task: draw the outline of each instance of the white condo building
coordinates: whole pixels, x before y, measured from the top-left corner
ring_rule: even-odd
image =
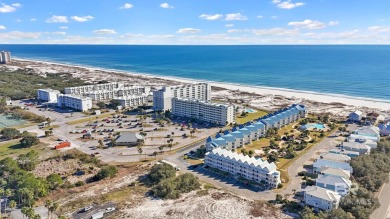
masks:
[[[88,85],[75,87],[68,87],[64,89],[65,94],[69,94],[84,95],[91,92],[96,91],[111,90],[118,89],[122,84],[114,82],[111,83],[99,84]]]
[[[210,101],[211,99],[211,85],[204,83],[200,83],[196,84],[189,84],[182,86],[176,86],[164,87],[161,89],[153,92],[153,109],[156,110],[163,110],[161,111],[171,110],[172,106],[172,98],[184,98],[201,100]]]
[[[120,105],[124,108],[134,107],[137,106],[141,106],[148,103],[148,95],[135,95],[131,96],[124,96],[119,98],[115,98],[113,99],[119,101]]]
[[[210,152],[206,153],[205,160],[205,164],[211,167],[216,168],[225,172],[235,175],[240,176],[247,179],[252,180],[258,183],[263,183],[267,185],[272,188],[275,188],[281,183],[280,178],[280,173],[277,169],[275,163],[269,163],[260,159],[253,158],[227,150],[219,148],[216,148]]]
[[[176,116],[191,118],[193,118],[198,120],[224,125],[236,122],[235,121],[235,109],[233,105],[222,104],[218,103],[214,103],[209,101],[205,101],[201,100],[192,99],[172,98],[172,114]]]
[[[83,111],[83,112],[88,110],[92,108],[92,99],[88,97],[78,96],[80,95],[62,94],[58,94],[57,97],[57,105],[60,107],[67,107],[78,110]]]
[[[37,92],[37,99],[40,100],[51,103],[56,103],[57,101],[57,95],[60,94],[60,91],[51,89],[38,89]]]
[[[11,62],[11,53],[7,51],[1,51],[0,56],[0,63],[2,64],[6,64],[10,62]]]

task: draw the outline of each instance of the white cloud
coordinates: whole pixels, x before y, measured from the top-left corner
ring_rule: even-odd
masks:
[[[22,22],[22,19],[16,19],[16,22]]]
[[[41,33],[39,32],[27,32],[15,31],[11,31],[13,32],[4,33],[0,33],[0,39],[32,39],[36,39],[40,37],[41,35]]]
[[[58,28],[63,29],[68,29],[68,26],[61,26]]]
[[[229,29],[228,32],[231,33],[236,33],[247,32],[251,31],[248,29]]]
[[[210,21],[216,20],[218,20],[224,17],[223,16],[222,14],[216,14],[212,15],[208,14],[203,14],[199,16],[201,18],[207,20],[212,20]]]
[[[318,21],[314,21],[309,19],[307,19],[301,22],[293,21],[295,22],[289,22],[288,25],[300,29],[322,29],[326,27],[326,24],[322,22]]]
[[[298,30],[294,29],[277,28],[273,28],[269,29],[256,29],[252,32],[258,36],[294,36],[298,34],[299,32]]]
[[[179,29],[177,32],[177,33],[184,34],[192,34],[197,33],[201,31],[200,29],[192,28],[181,28],[183,29]]]
[[[228,21],[235,21],[233,20],[243,21],[248,20],[248,17],[243,15],[240,14],[242,13],[234,13],[230,14],[226,14],[225,20]]]
[[[29,20],[33,22],[36,21],[38,20],[35,18],[32,18]]]
[[[279,0],[273,0],[272,3],[275,4],[278,8],[285,9],[291,9],[305,5],[305,3],[301,2],[295,2],[295,3],[290,0],[285,1]]]
[[[119,8],[120,9],[129,9],[135,7],[133,5],[129,3],[125,3],[124,5]]]
[[[278,19],[278,16],[272,16],[271,19],[275,19],[274,20]]]
[[[160,5],[161,8],[170,9],[175,8],[167,3],[163,3],[161,4]]]
[[[111,29],[101,29],[97,30],[94,30],[93,33],[98,34],[116,34],[117,32],[115,30]]]
[[[327,24],[330,26],[336,26],[340,23],[337,21],[331,21]]]
[[[49,34],[56,35],[66,35],[66,32],[58,31],[56,32],[52,32]]]
[[[4,26],[0,25],[0,30],[5,30],[7,28]]]
[[[233,27],[235,25],[233,24],[226,24],[225,27]]]
[[[92,16],[89,15],[85,16],[72,16],[71,19],[77,22],[85,22],[93,20],[95,18]]]
[[[67,16],[61,16],[53,15],[53,16],[47,19],[46,20],[47,23],[68,23],[68,19]]]
[[[371,26],[367,28],[369,31],[378,33],[389,32],[390,32],[390,27],[382,26]]]
[[[261,19],[265,16],[260,15],[258,15],[257,18]]]
[[[8,13],[16,11],[16,9],[22,6],[22,5],[18,3],[14,3],[10,5],[9,5],[2,3],[0,9],[0,13]]]

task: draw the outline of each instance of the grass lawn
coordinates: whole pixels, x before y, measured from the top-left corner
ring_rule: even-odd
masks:
[[[261,138],[261,139],[254,141],[252,141],[252,143],[248,145],[245,145],[244,147],[247,151],[252,150],[258,150],[264,147],[266,147],[270,145],[270,139],[266,138]],[[241,148],[237,150],[237,153],[241,153]]]
[[[48,130],[56,128],[59,128],[61,126],[57,125],[53,125],[51,126],[47,126],[42,128],[42,130]]]
[[[239,124],[243,124],[250,121],[254,121],[253,120],[263,116],[269,113],[266,113],[268,112],[258,110],[254,113],[247,113],[249,114],[245,117],[237,116],[236,119],[236,123]]]
[[[12,158],[16,157],[21,154],[27,153],[33,149],[41,153],[41,151],[45,150],[49,151],[48,147],[47,149],[44,143],[41,143],[37,145],[30,148],[21,148],[19,144],[20,139],[16,139],[16,140],[9,141],[0,143],[0,160],[1,160],[7,157],[12,157]]]
[[[94,115],[89,116],[91,117],[87,117],[80,119],[76,119],[78,120],[71,121],[66,124],[71,125],[73,125],[82,123],[90,121],[96,121],[94,120],[99,119],[106,118],[112,115],[112,113],[104,113],[106,114],[96,115],[98,116]]]
[[[205,163],[201,160],[197,159],[187,158],[186,161],[192,165],[197,165]]]

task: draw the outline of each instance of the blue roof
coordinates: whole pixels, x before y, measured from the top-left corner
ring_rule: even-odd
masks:
[[[238,128],[237,127],[233,127],[232,132],[233,130],[233,132],[238,130]]]
[[[227,145],[227,141],[223,138],[217,138],[216,140],[215,138],[213,142],[219,146],[226,146]]]
[[[229,134],[230,133],[229,130],[226,130],[222,133],[225,135]]]
[[[222,137],[221,133],[216,133],[218,134],[214,137],[217,138],[218,138]]]
[[[258,131],[258,127],[257,129],[254,125],[250,125],[245,127],[252,132],[257,132]]]
[[[260,122],[256,122],[258,123],[254,123],[253,126],[257,127],[259,129],[264,129],[265,127],[264,123]]]
[[[251,134],[251,131],[249,129],[245,128],[240,128],[242,129],[238,130],[244,134],[249,135]]]
[[[244,134],[242,132],[238,131],[235,131],[230,134],[237,138],[244,138]]]
[[[236,140],[234,136],[230,134],[223,136],[222,138],[229,142],[235,142]]]
[[[214,140],[210,137],[209,136],[206,140],[206,142],[212,142]]]

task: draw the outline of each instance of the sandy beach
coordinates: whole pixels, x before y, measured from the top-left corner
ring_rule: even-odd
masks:
[[[337,116],[347,116],[351,111],[360,110],[367,113],[374,111],[383,114],[388,117],[390,113],[390,100],[386,101],[338,95],[333,95],[310,92],[264,87],[247,86],[216,82],[209,82],[212,86],[212,99],[218,101],[234,103],[240,105],[260,109],[269,110],[275,110],[293,103],[298,103],[305,104],[312,113],[328,113]],[[14,59],[12,63],[3,66],[0,68],[6,68],[10,70],[26,69],[40,75],[45,76],[46,74],[69,73],[76,77],[91,83],[95,83],[102,80],[127,82],[131,84],[144,85],[151,86],[152,90],[160,88],[161,86],[176,85],[186,83],[206,82],[180,78],[157,76],[149,74],[143,74],[131,72],[126,72],[113,70],[63,64],[49,62],[20,59]]]

